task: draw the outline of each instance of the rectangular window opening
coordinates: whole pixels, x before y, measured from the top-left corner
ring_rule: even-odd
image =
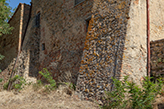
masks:
[[[36,22],[36,27],[40,27],[40,14],[39,12],[36,16],[36,21],[35,24]]]
[[[42,51],[46,50],[45,49],[45,43],[43,43],[42,46]]]

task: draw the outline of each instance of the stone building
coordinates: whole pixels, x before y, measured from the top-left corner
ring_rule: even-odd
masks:
[[[64,81],[71,82],[76,84],[77,92],[81,94],[81,98],[93,98],[100,99],[104,92],[104,90],[112,90],[113,88],[111,77],[121,78],[125,75],[129,75],[135,82],[139,84],[143,77],[147,75],[147,31],[146,0],[47,0],[49,1],[41,0],[31,0],[31,6],[24,4],[20,4],[17,9],[17,10],[9,23],[15,27],[13,34],[9,35],[9,37],[15,36],[17,38],[11,40],[8,44],[15,42],[15,45],[12,45],[13,49],[7,49],[7,47],[11,48],[5,43],[5,36],[0,40],[2,49],[0,49],[0,53],[10,58],[2,60],[3,64],[0,65],[3,69],[5,73],[10,75],[14,68],[15,69],[15,73],[24,76],[27,80],[31,81],[31,76],[39,79],[42,78],[38,73],[41,69],[46,68],[51,72],[54,79],[59,82]],[[151,20],[150,24],[151,28],[151,40],[158,40],[163,38],[163,26],[164,18],[159,16],[163,16],[163,7],[161,6],[164,2],[162,0],[150,1],[150,6]],[[14,64],[10,65],[9,64],[17,56],[17,61],[12,62],[17,64],[13,68]],[[11,67],[7,67],[8,64]]]

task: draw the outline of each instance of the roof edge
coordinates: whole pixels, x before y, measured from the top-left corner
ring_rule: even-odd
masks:
[[[30,6],[32,6],[24,3],[19,3],[19,4],[16,9],[14,13],[10,19],[9,19],[8,23],[10,23],[10,22],[13,18],[17,12],[20,7],[20,6],[24,4],[25,5]]]

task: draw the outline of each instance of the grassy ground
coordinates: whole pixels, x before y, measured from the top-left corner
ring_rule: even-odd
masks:
[[[82,101],[76,96],[75,96],[73,91],[68,90],[65,88],[60,88],[54,91],[48,93],[47,91],[46,93],[44,88],[37,89],[32,87],[33,86],[29,86],[22,90],[22,91],[17,93],[15,92],[9,92],[2,90],[0,92],[0,109],[99,109],[99,106],[95,103],[88,101]]]

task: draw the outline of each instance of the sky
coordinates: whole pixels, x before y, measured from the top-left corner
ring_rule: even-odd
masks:
[[[7,0],[7,4],[8,2],[10,7],[11,5],[12,9],[13,9],[19,5],[19,3],[23,3],[30,4],[31,0]],[[10,1],[10,2],[9,3],[9,1]]]

